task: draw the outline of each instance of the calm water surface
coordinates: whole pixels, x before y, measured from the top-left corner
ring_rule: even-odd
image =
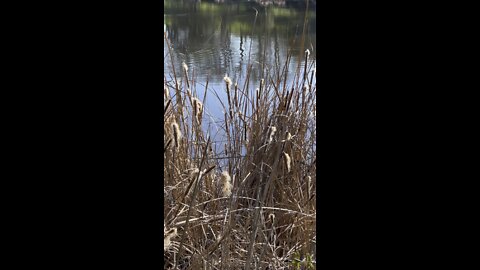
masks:
[[[207,99],[205,108],[213,120],[223,119],[223,111],[218,100],[212,93],[216,92],[221,99],[226,98],[224,77],[227,73],[233,82],[238,81],[242,87],[246,76],[247,67],[251,65],[251,73],[249,89],[257,88],[262,76],[262,65],[272,70],[277,66],[283,66],[288,54],[293,55],[289,67],[289,72],[294,72],[299,62],[303,62],[305,49],[310,49],[312,58],[315,59],[316,45],[316,21],[315,10],[305,11],[304,7],[300,8],[272,6],[264,7],[250,1],[243,1],[232,3],[217,3],[213,1],[206,1],[196,2],[192,0],[164,0],[164,29],[171,45],[173,51],[169,51],[164,40],[164,65],[167,82],[173,78],[172,68],[176,69],[177,74],[181,74],[183,61],[189,68],[189,75],[194,77],[196,82],[191,89],[203,98],[205,83],[208,79]],[[302,34],[305,26],[305,33],[302,45]]]

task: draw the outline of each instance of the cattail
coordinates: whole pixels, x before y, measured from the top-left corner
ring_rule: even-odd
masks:
[[[270,129],[269,139],[269,143],[271,143],[273,140],[273,138],[277,130],[275,126],[272,126]]]
[[[283,154],[284,154],[285,161],[288,173],[289,172],[291,171],[291,159],[289,155],[289,154],[284,152]]]
[[[222,192],[223,196],[227,197],[231,195],[231,193],[233,186],[231,182],[231,178],[228,172],[227,171],[223,171],[221,175],[221,180]]]
[[[192,179],[197,177],[197,176],[200,171],[198,168],[196,168],[192,170],[190,174],[190,178],[192,178]]]
[[[186,74],[188,71],[188,67],[186,63],[184,62],[183,61],[182,65],[185,72]]]
[[[307,63],[310,55],[310,51],[307,49],[305,52],[305,61],[304,70],[304,74],[303,78],[305,82],[307,79],[308,74],[307,71]],[[298,104],[298,99],[297,102]]]
[[[185,63],[184,61],[182,64],[184,71],[186,79],[186,84],[188,88],[190,87],[190,83],[188,79],[188,67]]]
[[[233,115],[231,107],[232,107],[231,97],[230,92],[230,86],[232,85],[232,81],[231,80],[228,76],[227,73],[224,78],[224,79],[226,83],[227,98],[229,107],[230,108],[229,111],[230,119],[233,119]]]
[[[268,219],[273,225],[275,218],[275,214],[271,213],[268,215]]]
[[[209,154],[212,158],[214,156],[214,152],[211,143],[209,146],[208,152],[209,150]]]
[[[287,131],[286,134],[286,141],[290,141],[292,138],[292,134],[291,133]]]
[[[200,121],[203,110],[203,105],[201,101],[197,98],[192,98],[193,106],[194,116],[198,119],[196,120]]]
[[[227,74],[226,74],[224,78],[225,83],[226,82],[228,90],[232,84],[232,82],[230,78],[229,78]]]
[[[306,92],[310,90],[309,84],[307,83],[305,83],[303,87],[303,94],[305,95]]]
[[[171,245],[171,238],[176,237],[177,235],[177,228],[172,228],[164,234],[164,250],[167,250]]]
[[[263,89],[264,89],[265,81],[266,80],[262,79],[261,78],[260,85],[259,92],[260,90],[259,94],[261,94]]]
[[[311,177],[309,176],[307,176],[307,193],[309,200],[311,196]]]
[[[170,99],[169,89],[165,86],[164,87],[164,95],[166,100]]]
[[[192,98],[193,113],[196,118],[197,116],[197,105],[196,98],[194,98],[193,100]]]
[[[172,125],[173,132],[175,144],[176,147],[178,148],[180,144],[181,137],[182,137],[179,126],[176,122],[173,122]]]
[[[307,59],[310,55],[310,52],[308,48],[305,52]]]

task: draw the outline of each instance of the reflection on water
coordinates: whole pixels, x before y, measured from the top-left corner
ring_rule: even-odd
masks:
[[[252,1],[236,1],[232,3],[215,3],[219,1],[174,0],[164,0],[164,30],[173,49],[170,53],[164,40],[164,51],[166,80],[171,81],[173,77],[172,66],[178,74],[182,74],[182,62],[186,63],[189,68],[189,75],[194,77],[196,83],[192,86],[192,91],[203,97],[206,81],[208,81],[207,99],[205,109],[211,111],[206,113],[217,119],[222,119],[224,113],[217,98],[210,93],[215,92],[219,99],[226,99],[225,86],[223,78],[227,74],[236,82],[243,86],[246,76],[248,67],[250,67],[250,73],[248,89],[253,90],[266,75],[264,70],[276,70],[276,67],[284,67],[288,54],[292,55],[289,65],[289,72],[294,73],[299,63],[303,64],[304,52],[306,48],[312,52],[311,56],[315,60],[316,44],[316,24],[315,9],[305,12],[305,8],[280,7],[271,5],[264,7]]]
[[[252,80],[257,81],[261,80],[262,63],[268,67],[278,65],[286,59],[287,52],[293,53],[293,65],[297,62],[298,57],[303,58],[303,51],[307,48],[311,50],[314,57],[316,49],[316,31],[315,26],[316,20],[314,11],[308,12],[308,19],[305,29],[306,34],[303,46],[301,44],[304,24],[305,12],[297,9],[270,6],[266,8],[258,5],[253,2],[223,3],[169,0],[164,0],[165,9],[164,20],[164,28],[173,48],[173,60],[176,68],[179,72],[184,61],[195,73],[197,79],[205,81],[208,77],[210,82],[221,81],[225,74],[229,74],[235,81],[244,78],[250,54],[250,64],[252,64]],[[164,45],[164,56],[169,59],[168,50]],[[170,68],[169,63],[164,63],[166,71]]]

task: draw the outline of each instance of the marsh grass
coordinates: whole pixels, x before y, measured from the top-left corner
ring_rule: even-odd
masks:
[[[288,71],[291,55],[275,68],[262,70],[265,78],[258,82],[248,82],[249,74],[243,84],[233,83],[227,75],[223,91],[227,92],[227,100],[220,100],[225,113],[222,125],[225,144],[221,152],[212,147],[212,139],[202,123],[210,120],[205,114],[208,82],[203,96],[198,96],[196,91],[189,89],[196,83],[186,64],[179,75],[172,66],[170,79],[164,74],[164,226],[165,237],[164,246],[165,269],[292,269],[298,258],[316,258],[316,94],[315,61],[309,59],[311,53],[307,50],[303,58],[303,68],[298,68],[293,74]]]

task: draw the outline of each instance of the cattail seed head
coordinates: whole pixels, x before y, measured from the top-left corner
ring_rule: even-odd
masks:
[[[310,176],[307,176],[307,195],[309,199],[311,196],[311,181],[312,183],[311,179],[312,180]]]
[[[273,140],[273,138],[277,130],[275,126],[272,126],[270,129],[269,139],[269,143],[271,143]]]
[[[193,100],[193,105],[192,103],[193,107],[193,113],[196,118],[197,114],[197,104],[196,100]]]
[[[198,119],[196,120],[200,121],[203,110],[203,105],[201,101],[197,98],[192,98],[193,106],[194,116]]]
[[[170,95],[169,90],[165,85],[164,88],[164,95],[166,100],[170,99]]]
[[[181,137],[182,137],[179,126],[176,122],[173,122],[172,125],[173,132],[175,144],[176,147],[178,148],[180,144]]]
[[[304,96],[306,92],[310,90],[310,88],[308,84],[309,83],[305,83],[302,89],[304,94]]]
[[[223,171],[225,172],[222,172],[220,181],[221,181],[222,192],[223,196],[227,197],[231,195],[231,193],[233,186],[231,182],[231,178],[228,172],[227,171]]]
[[[275,214],[271,213],[268,215],[268,219],[273,223],[275,218]]]
[[[188,67],[186,63],[184,62],[183,61],[182,65],[185,72],[185,73],[188,72]]]
[[[230,88],[231,84],[232,86],[232,81],[231,80],[228,76],[227,73],[224,78],[224,80],[226,83],[228,88]]]
[[[286,134],[286,141],[290,141],[292,138],[292,137],[291,133],[287,131]]]
[[[192,178],[197,177],[197,176],[200,171],[198,168],[194,168],[190,173],[190,178]]]

